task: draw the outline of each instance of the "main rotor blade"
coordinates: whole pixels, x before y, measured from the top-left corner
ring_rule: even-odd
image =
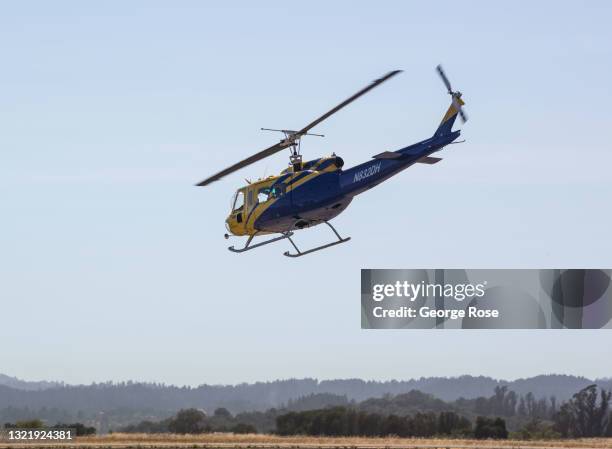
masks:
[[[200,186],[205,186],[231,173],[258,161],[276,153],[286,148],[295,144],[300,137],[307,134],[309,130],[341,109],[355,100],[380,84],[401,72],[401,70],[395,70],[374,81],[369,85],[361,90],[320,117],[299,131],[289,135],[282,141],[239,162],[195,185]]]
[[[448,91],[448,93],[452,93],[452,90],[450,82],[446,76],[441,65],[438,65],[436,68],[446,87]]]
[[[274,154],[286,148],[291,145],[291,142],[282,141],[274,145],[249,157],[202,181],[195,185],[200,186],[205,186],[213,182],[218,180],[227,175],[242,168]]]
[[[341,103],[318,118],[296,133],[296,135],[300,136],[305,134],[311,129],[358,98],[392,77],[403,71],[400,70],[395,70],[388,73],[382,77],[373,81],[372,83],[356,93]]]

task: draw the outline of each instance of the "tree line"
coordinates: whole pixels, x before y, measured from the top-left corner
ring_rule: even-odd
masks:
[[[512,437],[530,439],[612,436],[612,422],[610,410],[611,393],[594,385],[590,385],[573,395],[569,400],[559,403],[553,398],[535,400],[533,394],[519,395],[503,386],[496,387],[492,396],[470,400],[462,399],[452,402],[445,402],[429,394],[416,391],[394,396],[389,395],[360,402],[351,401],[345,396],[322,394],[311,394],[289,402],[281,408],[232,414],[227,408],[219,407],[211,414],[196,408],[166,411],[157,419],[154,410],[144,411],[121,409],[121,415],[115,415],[111,410],[102,414],[106,424],[101,428],[129,432],[162,433],[196,433],[211,432],[304,434],[381,436],[386,435],[411,436],[442,436],[503,438],[506,432]],[[49,409],[57,419],[46,419],[46,423],[82,422],[85,427],[99,427],[95,421],[78,412],[74,420],[55,409]],[[41,418],[34,410],[10,409],[10,415],[19,416],[18,421]],[[0,422],[7,421],[0,410]],[[131,420],[134,424],[124,425]]]
[[[383,436],[416,437],[472,437],[478,439],[507,439],[509,434],[504,418],[480,416],[476,417],[474,424],[467,418],[451,411],[419,413],[407,416],[387,415],[367,412],[345,407],[331,407],[333,408],[286,413],[276,418],[276,433],[281,435],[354,436],[379,437]],[[540,438],[563,438],[612,437],[612,419],[610,411],[610,402],[612,393],[591,385],[576,393],[571,400],[562,404],[558,411],[554,412],[548,421],[540,419],[538,414],[533,413],[533,418],[515,432],[514,437],[527,439]],[[498,391],[496,400],[502,398]]]
[[[129,425],[120,429],[119,432],[134,433],[164,433],[195,434],[217,432],[228,432],[240,434],[249,433],[257,433],[256,427],[249,423],[241,421],[240,416],[233,416],[226,408],[219,408],[215,410],[213,415],[209,416],[203,411],[195,408],[190,408],[181,410],[174,416],[158,422],[154,422],[146,420],[137,424]]]
[[[310,395],[302,401],[293,401],[284,409],[270,409],[265,412],[243,412],[234,416],[226,408],[219,408],[210,416],[198,409],[181,410],[174,416],[158,422],[145,421],[119,429],[126,432],[163,432],[186,433],[221,432],[247,433],[264,432],[286,435],[357,436],[442,437],[503,439],[509,437],[526,439],[612,436],[612,421],[609,407],[612,393],[591,385],[579,391],[571,399],[557,406],[554,400],[548,402],[545,408],[541,400],[535,401],[529,393],[525,398],[525,414],[511,433],[506,421],[522,415],[518,412],[521,402],[519,396],[503,387],[495,389],[493,396],[476,401],[487,415],[473,415],[473,411],[479,408],[466,406],[462,409],[453,410],[454,404],[450,404],[423,393],[414,391],[404,395],[372,399],[361,403],[350,402],[346,398]],[[320,406],[313,410],[303,409],[308,405],[319,405],[327,401],[333,402],[331,406]],[[499,411],[500,416],[491,413]]]
[[[496,415],[506,417],[513,417],[513,416],[530,418],[549,419],[553,417],[557,411],[558,403],[556,396],[536,398],[532,391],[524,395],[520,395],[513,391],[508,389],[508,386],[495,386],[494,393],[492,397],[481,397],[470,400],[460,399],[456,402],[460,405],[471,404],[475,413],[483,415]]]
[[[276,421],[276,433],[283,435],[340,436],[354,436],[377,437],[387,436],[412,437],[473,437],[481,439],[490,438],[502,439],[508,437],[505,421],[500,418],[477,417],[474,429],[470,420],[451,411],[439,412],[417,413],[411,416],[383,415],[376,413],[369,413],[345,407],[332,407],[334,408],[287,413],[279,416]]]

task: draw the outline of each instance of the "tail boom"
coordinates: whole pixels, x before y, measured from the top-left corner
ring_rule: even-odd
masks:
[[[449,107],[434,135],[434,137],[438,137],[446,135],[452,133],[452,128],[459,112],[453,101]],[[461,106],[465,104],[463,100],[458,96],[454,97],[456,102]]]

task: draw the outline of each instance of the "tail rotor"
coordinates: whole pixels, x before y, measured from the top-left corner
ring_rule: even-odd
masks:
[[[442,80],[444,84],[447,89],[449,95],[451,95],[452,103],[454,107],[458,113],[463,123],[465,123],[468,119],[467,115],[462,107],[461,92],[457,91],[453,91],[450,82],[447,77],[441,65],[437,65],[436,69]]]

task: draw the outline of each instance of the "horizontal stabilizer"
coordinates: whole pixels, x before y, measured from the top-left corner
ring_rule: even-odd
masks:
[[[443,159],[442,158],[427,156],[426,156],[417,160],[416,162],[419,163],[429,164],[429,165],[437,163],[441,161]]]
[[[397,159],[403,156],[402,155],[402,154],[395,152],[390,151],[386,151],[384,152],[373,156],[374,159]]]

